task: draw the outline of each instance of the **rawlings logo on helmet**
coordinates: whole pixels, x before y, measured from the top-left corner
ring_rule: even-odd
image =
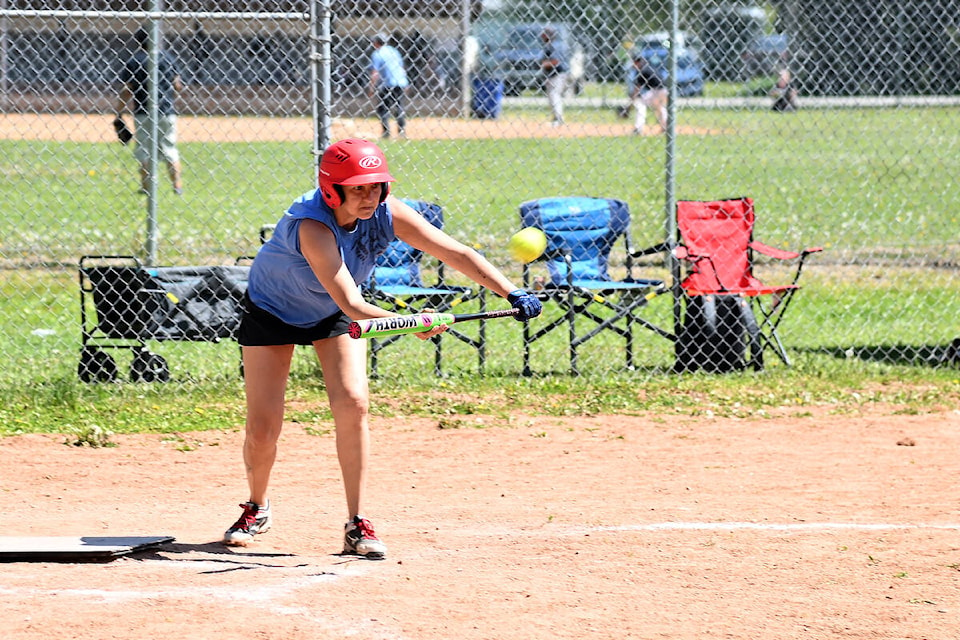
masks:
[[[381,158],[373,155],[369,155],[361,158],[358,162],[359,167],[366,169],[372,169],[380,167],[383,163]]]

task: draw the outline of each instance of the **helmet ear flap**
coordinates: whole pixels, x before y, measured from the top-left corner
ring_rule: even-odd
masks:
[[[336,184],[331,184],[321,183],[319,186],[323,199],[330,208],[337,208],[343,203],[344,197],[344,193],[342,187]]]

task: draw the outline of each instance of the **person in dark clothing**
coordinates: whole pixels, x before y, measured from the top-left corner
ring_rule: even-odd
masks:
[[[769,95],[775,99],[772,107],[773,111],[786,112],[796,111],[797,107],[796,101],[797,95],[796,89],[791,85],[791,75],[788,69],[782,69],[779,74],[777,82],[771,90]]]
[[[553,27],[545,27],[541,34],[541,39],[543,50],[540,63],[544,81],[544,89],[548,97],[553,119],[552,126],[560,126],[564,124],[564,108],[563,97],[567,88],[570,66],[569,59],[570,55],[567,46]]]
[[[628,73],[627,82],[628,94],[635,111],[635,121],[633,133],[641,136],[644,132],[647,110],[648,106],[653,109],[661,132],[666,131],[667,121],[667,105],[668,93],[662,78],[649,62],[639,51],[634,51],[632,58],[632,65]]]
[[[126,63],[120,73],[121,86],[117,104],[117,117],[128,111],[132,100],[132,113],[134,118],[135,136],[134,156],[139,161],[141,193],[147,194],[150,168],[151,129],[149,117],[148,56],[149,37],[147,31],[141,28],[136,31],[134,37],[139,49]],[[176,60],[167,52],[161,50],[158,60],[158,103],[157,142],[158,154],[167,165],[169,176],[176,195],[182,195],[181,161],[176,144],[177,138],[175,100],[176,95],[183,88],[180,73]]]

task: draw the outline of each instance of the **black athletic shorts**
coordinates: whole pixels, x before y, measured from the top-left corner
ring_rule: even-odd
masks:
[[[309,328],[296,327],[286,323],[267,311],[254,305],[246,293],[243,300],[243,311],[237,337],[239,344],[243,346],[268,346],[293,344],[300,345],[310,345],[317,340],[333,337],[347,333],[351,320],[347,315],[340,311]]]

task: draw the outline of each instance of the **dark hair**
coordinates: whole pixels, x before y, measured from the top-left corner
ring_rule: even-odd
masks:
[[[339,198],[341,203],[346,199],[345,191],[342,185],[338,184],[332,184],[333,188],[336,192]],[[389,192],[389,183],[385,182],[380,183],[381,189],[381,194],[386,194]],[[383,195],[381,197],[381,202],[387,197]]]
[[[138,28],[134,34],[134,39],[137,44],[141,47],[146,48],[149,39],[149,35],[146,29],[141,27],[142,28]]]

